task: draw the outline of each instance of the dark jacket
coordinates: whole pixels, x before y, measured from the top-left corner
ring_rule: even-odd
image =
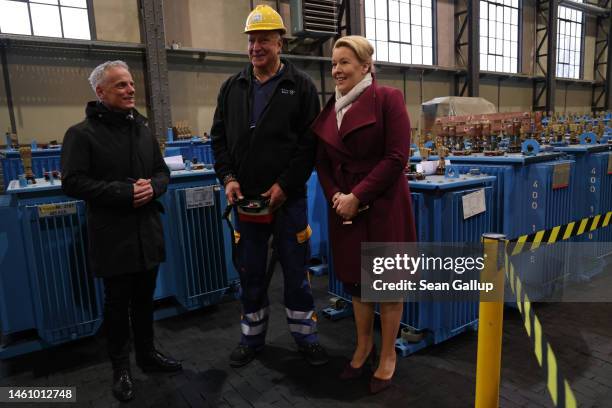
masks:
[[[252,65],[225,81],[220,90],[211,133],[216,172],[221,182],[227,174],[233,174],[239,181],[242,193],[248,197],[255,197],[266,191],[277,181],[288,197],[305,196],[305,184],[313,169],[316,146],[315,138],[308,127],[320,111],[320,105],[316,89],[310,78],[283,58],[284,68],[274,91],[255,128],[250,130],[252,82],[253,83]]]
[[[401,92],[393,88],[377,86],[374,81],[353,103],[344,116],[339,130],[337,126],[334,97],[331,99],[312,126],[319,139],[316,167],[320,182],[329,203],[336,192],[352,193],[359,199],[361,208],[368,205],[369,209],[358,214],[350,225],[343,225],[341,217],[329,206],[329,231],[335,271],[340,281],[348,283],[360,283],[361,242],[412,242],[416,240],[415,226],[408,183],[404,173],[410,146],[410,124]]]
[[[65,194],[86,201],[88,229],[90,266],[95,276],[104,277],[133,273],[153,268],[165,260],[165,249],[160,214],[164,207],[154,199],[142,207],[133,208],[133,189],[132,180],[151,178],[155,199],[165,193],[169,180],[169,171],[161,155],[158,143],[148,128],[146,119],[133,109],[131,115],[110,111],[98,102],[90,102],[86,109],[86,120],[68,129],[63,141],[61,161],[62,169],[62,187]]]

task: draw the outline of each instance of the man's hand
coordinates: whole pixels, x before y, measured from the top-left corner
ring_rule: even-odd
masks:
[[[236,201],[244,199],[244,196],[242,195],[238,181],[229,181],[225,186],[225,194],[228,202],[231,205],[235,204]]]
[[[278,208],[285,202],[287,198],[284,192],[278,183],[274,183],[271,188],[262,194],[262,196],[270,199],[269,205],[270,211],[274,211]]]
[[[333,204],[333,208],[335,209],[337,214],[345,220],[349,220],[353,218],[357,215],[359,208],[360,203],[356,196],[351,193],[347,195],[341,193],[335,197],[334,195],[335,200]]]
[[[151,179],[138,179],[133,185],[133,207],[138,208],[146,204],[153,199],[154,193],[151,183]]]

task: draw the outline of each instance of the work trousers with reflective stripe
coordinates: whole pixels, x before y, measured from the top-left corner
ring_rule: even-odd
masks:
[[[267,292],[269,280],[266,274],[268,258],[268,243],[271,236],[283,271],[284,279],[284,300],[289,328],[297,344],[318,342],[314,303],[307,271],[310,254],[306,198],[288,199],[276,212],[272,223],[266,224],[236,221],[237,254],[238,271],[240,276],[242,312],[241,325],[241,344],[256,348],[264,346],[269,313],[269,302]]]

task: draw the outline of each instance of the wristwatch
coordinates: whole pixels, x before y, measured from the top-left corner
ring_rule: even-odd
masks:
[[[223,177],[223,182],[224,188],[229,182],[236,181],[237,181],[237,178],[232,174],[230,173]]]

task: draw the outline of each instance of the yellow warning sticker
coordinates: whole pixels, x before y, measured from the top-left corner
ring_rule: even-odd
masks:
[[[76,203],[72,202],[70,203],[48,204],[43,204],[38,206],[38,214],[39,218],[54,217],[75,214],[77,213]]]

